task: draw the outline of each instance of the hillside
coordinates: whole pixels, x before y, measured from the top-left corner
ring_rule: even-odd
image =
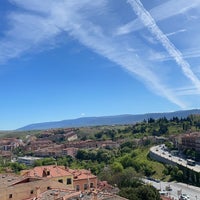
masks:
[[[170,119],[174,117],[182,118],[186,118],[188,116],[192,114],[200,114],[200,109],[195,109],[191,110],[186,110],[173,112],[155,113],[139,114],[133,115],[129,114],[125,115],[107,116],[97,117],[85,117],[74,119],[60,121],[50,122],[38,123],[32,124],[19,128],[18,130],[22,131],[27,130],[38,130],[54,128],[75,127],[95,126],[100,125],[108,125],[133,124],[137,122],[142,122],[140,121],[146,120],[150,118],[156,119],[160,118],[165,117],[168,119]]]

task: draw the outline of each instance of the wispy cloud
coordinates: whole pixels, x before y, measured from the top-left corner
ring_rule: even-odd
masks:
[[[188,77],[193,83],[200,93],[200,81],[197,76],[193,73],[189,64],[186,60],[184,60],[180,51],[175,47],[161,30],[160,30],[155,21],[147,10],[145,9],[140,1],[141,0],[128,0],[135,12],[142,22],[157,39],[159,41],[160,41],[163,46],[167,51],[174,59],[181,68],[186,77]]]
[[[141,46],[141,42],[134,36],[128,37],[121,35],[114,37],[106,31],[108,27],[107,26],[103,26],[101,21],[107,8],[106,5],[107,1],[95,1],[91,0],[75,1],[56,1],[46,0],[42,1],[38,0],[33,1],[21,0],[12,0],[13,3],[23,8],[23,11],[10,13],[9,20],[11,29],[6,32],[4,38],[0,40],[0,62],[4,62],[12,58],[18,57],[36,47],[40,48],[42,45],[47,44],[63,33],[77,40],[82,44],[120,66],[129,72],[143,83],[155,93],[167,99],[182,108],[186,107],[185,103],[181,101],[167,84],[165,84],[159,74],[150,67],[152,64],[141,57],[141,52],[137,53]],[[159,29],[147,11],[143,7],[139,7],[138,2],[134,6],[136,11],[140,20],[142,19],[146,27],[150,29],[154,36],[158,39],[180,66],[185,75],[191,80],[198,89],[200,88],[200,84],[198,79],[191,70],[189,64],[183,60],[182,55]],[[88,9],[95,13],[95,15],[88,14]],[[93,19],[98,16],[98,23]],[[179,12],[177,8],[176,6],[176,13]],[[128,2],[132,4],[133,0]],[[116,30],[117,25],[114,30]]]
[[[164,20],[173,16],[186,12],[186,11],[198,6],[200,6],[200,1],[198,0],[189,1],[181,0],[177,3],[176,1],[172,0],[165,2],[160,5],[150,10],[150,13],[152,17],[158,21]],[[116,33],[120,35],[123,34],[128,34],[128,33],[142,29],[144,26],[140,21],[138,18],[124,25],[117,29]]]
[[[45,19],[42,17],[37,15],[33,15],[26,13],[11,13],[9,16],[10,25],[12,26],[12,29],[7,31],[5,34],[6,36],[1,40],[0,41],[0,63],[6,62],[7,60],[21,56],[24,52],[26,52],[35,47],[54,38],[59,32],[60,31],[56,26],[52,26],[52,23],[50,19]]]
[[[163,62],[164,61],[172,60],[174,59],[173,56],[170,55],[164,52],[158,52],[160,53],[156,52],[155,54],[155,52],[151,54],[149,58],[151,60]],[[199,58],[200,56],[200,48],[192,48],[190,49],[182,50],[182,56],[184,59],[191,58]]]
[[[194,87],[184,87],[180,88],[174,89],[174,92],[179,96],[185,96],[196,95],[200,95],[199,90],[198,90]]]

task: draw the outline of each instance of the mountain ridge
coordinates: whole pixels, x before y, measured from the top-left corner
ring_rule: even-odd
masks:
[[[59,128],[78,127],[90,126],[107,125],[116,125],[129,124],[133,124],[137,122],[140,122],[144,120],[148,120],[150,118],[156,119],[160,118],[165,117],[168,119],[174,118],[172,117],[184,118],[192,114],[200,114],[200,109],[194,109],[190,110],[183,110],[171,112],[154,113],[136,114],[129,114],[117,115],[109,116],[89,117],[82,117],[74,119],[62,120],[60,121],[44,122],[27,125],[16,130],[22,131],[31,130],[39,130],[55,128]]]

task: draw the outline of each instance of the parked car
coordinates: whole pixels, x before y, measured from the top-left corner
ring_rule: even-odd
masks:
[[[189,195],[185,194],[181,194],[180,198],[178,199],[181,200],[190,200],[190,199]]]

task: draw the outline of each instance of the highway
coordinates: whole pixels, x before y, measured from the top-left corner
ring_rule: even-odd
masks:
[[[186,167],[194,171],[199,172],[200,172],[200,166],[198,162],[195,166],[193,166],[187,165],[187,163],[186,159],[171,155],[170,152],[169,152],[164,149],[164,145],[159,145],[157,146],[151,147],[150,151],[159,156],[160,157],[162,157],[168,160],[178,164]]]

